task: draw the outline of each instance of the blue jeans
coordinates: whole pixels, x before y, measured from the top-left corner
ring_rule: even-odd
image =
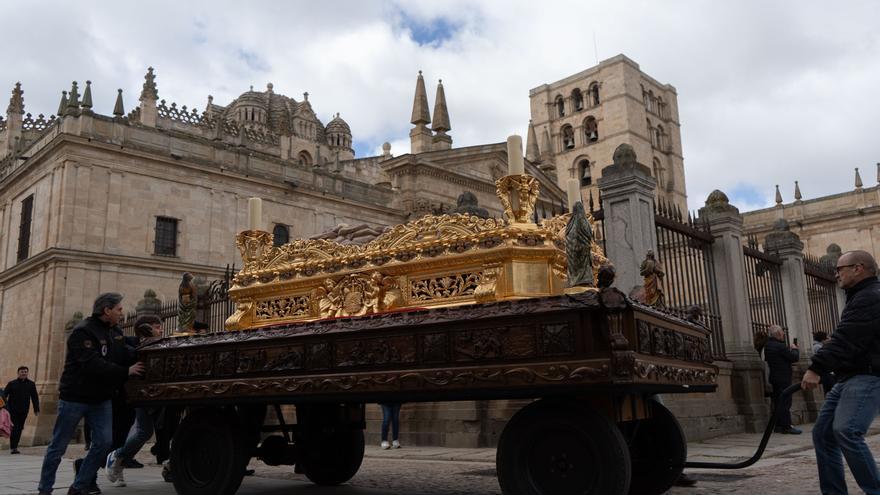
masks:
[[[825,401],[812,431],[813,441],[816,453],[821,493],[825,495],[839,495],[848,493],[845,480],[842,458],[845,458],[850,470],[861,489],[867,494],[880,494],[880,475],[873,456],[864,439],[865,433],[880,409],[880,377],[869,375],[857,375],[843,382],[837,383],[825,397]]]
[[[115,456],[119,459],[126,460],[133,458],[153,435],[154,427],[153,419],[148,412],[146,408],[135,408],[135,421],[130,430],[123,446],[116,450]]]
[[[392,403],[390,404],[380,404],[383,412],[383,417],[381,431],[381,437],[382,441],[386,441],[388,436],[389,422],[390,422],[392,429],[392,440],[398,440],[399,436],[399,412],[402,404],[397,403]]]
[[[91,404],[59,400],[57,417],[52,436],[43,461],[38,491],[45,493],[51,493],[55,482],[56,473],[62,457],[80,421],[84,417],[91,430],[92,441],[90,448],[76,477],[71,487],[82,491],[92,481],[96,478],[98,468],[103,465],[105,458],[111,447],[112,437],[112,406],[110,400],[95,404]]]

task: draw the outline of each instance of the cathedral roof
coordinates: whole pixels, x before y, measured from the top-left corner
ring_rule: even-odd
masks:
[[[349,136],[352,135],[350,127],[339,115],[339,113],[337,113],[335,118],[334,118],[327,124],[326,129],[326,134],[345,134]]]

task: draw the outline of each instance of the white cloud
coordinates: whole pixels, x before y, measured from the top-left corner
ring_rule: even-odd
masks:
[[[437,78],[444,80],[456,147],[503,140],[510,132],[524,133],[529,111],[528,89],[577,72],[595,63],[594,34],[601,60],[622,52],[639,63],[644,71],[678,89],[690,207],[700,207],[708,190],[747,187],[759,192],[767,206],[773,201],[773,184],[781,183],[785,200],[790,200],[794,180],[799,180],[806,199],[852,188],[852,168],[859,166],[866,184],[873,184],[873,164],[880,160],[876,139],[880,100],[875,95],[880,84],[880,31],[876,27],[880,4],[867,0],[832,5],[818,1],[666,2],[535,2],[498,0],[486,2],[240,2],[224,1],[178,2],[33,2],[0,4],[0,18],[15,20],[5,23],[7,49],[0,53],[0,90],[7,92],[18,79],[23,83],[27,112],[53,114],[62,89],[69,89],[71,80],[92,80],[96,111],[110,113],[117,89],[123,87],[127,110],[136,103],[147,65],[156,67],[160,97],[202,109],[209,93],[222,105],[252,86],[262,88],[271,81],[277,91],[301,100],[304,90],[325,124],[337,111],[349,122],[361,149],[377,150],[385,140],[394,143],[393,154],[405,153],[416,72],[423,69],[432,105]],[[452,29],[439,42],[420,44],[412,39],[414,30],[440,20]]]

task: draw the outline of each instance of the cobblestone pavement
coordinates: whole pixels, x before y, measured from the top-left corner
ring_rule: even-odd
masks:
[[[495,475],[494,449],[453,449],[413,447],[387,451],[369,445],[361,470],[347,485],[330,488],[314,486],[287,466],[270,467],[254,461],[256,476],[246,478],[239,493],[243,495],[470,495],[498,495],[500,491]],[[816,494],[818,490],[815,460],[808,433],[800,436],[776,435],[772,439],[765,458],[751,468],[733,471],[709,470],[690,470],[688,474],[699,481],[694,488],[675,488],[669,493],[676,495],[748,493],[789,494]],[[27,495],[35,493],[35,487],[44,448],[28,448],[19,456],[11,456],[6,452],[0,453],[0,495]],[[689,445],[692,459],[708,459],[728,462],[751,453],[757,444],[757,435],[741,434]],[[100,483],[106,495],[161,495],[174,493],[172,486],[161,481],[159,467],[148,464],[145,469],[125,470],[129,486],[125,488],[113,488],[107,482]],[[62,494],[72,479],[69,460],[60,467],[56,493]],[[867,439],[873,451],[880,454],[880,435],[875,433]],[[82,446],[72,446],[65,457],[72,458],[82,453]],[[851,494],[861,492],[848,474]],[[140,455],[139,459],[147,464],[150,460],[149,455]]]

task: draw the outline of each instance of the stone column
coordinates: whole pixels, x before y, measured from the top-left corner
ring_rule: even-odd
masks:
[[[800,240],[798,235],[791,231],[788,222],[784,219],[778,219],[774,225],[773,231],[767,235],[764,245],[766,251],[775,253],[782,259],[781,276],[786,323],[790,339],[797,338],[799,342],[801,361],[807,361],[812,337],[812,324],[807,294],[806,281],[804,271],[804,255],[803,250],[804,244]]]
[[[614,263],[617,273],[614,286],[627,294],[634,286],[642,285],[643,281],[639,273],[639,267],[649,250],[656,251],[657,245],[654,218],[654,192],[657,184],[648,167],[637,162],[637,158],[632,146],[622,143],[615,151],[613,157],[614,163],[603,170],[597,183],[603,199],[606,256]]]
[[[718,295],[726,355],[733,364],[731,379],[732,395],[744,420],[747,431],[761,431],[769,417],[769,409],[764,400],[763,365],[753,343],[752,324],[745,275],[745,265],[742,248],[743,221],[738,209],[729,203],[727,196],[722,192],[717,190],[712,192],[699,212],[700,219],[707,221],[714,239],[712,251],[716,285]]]

